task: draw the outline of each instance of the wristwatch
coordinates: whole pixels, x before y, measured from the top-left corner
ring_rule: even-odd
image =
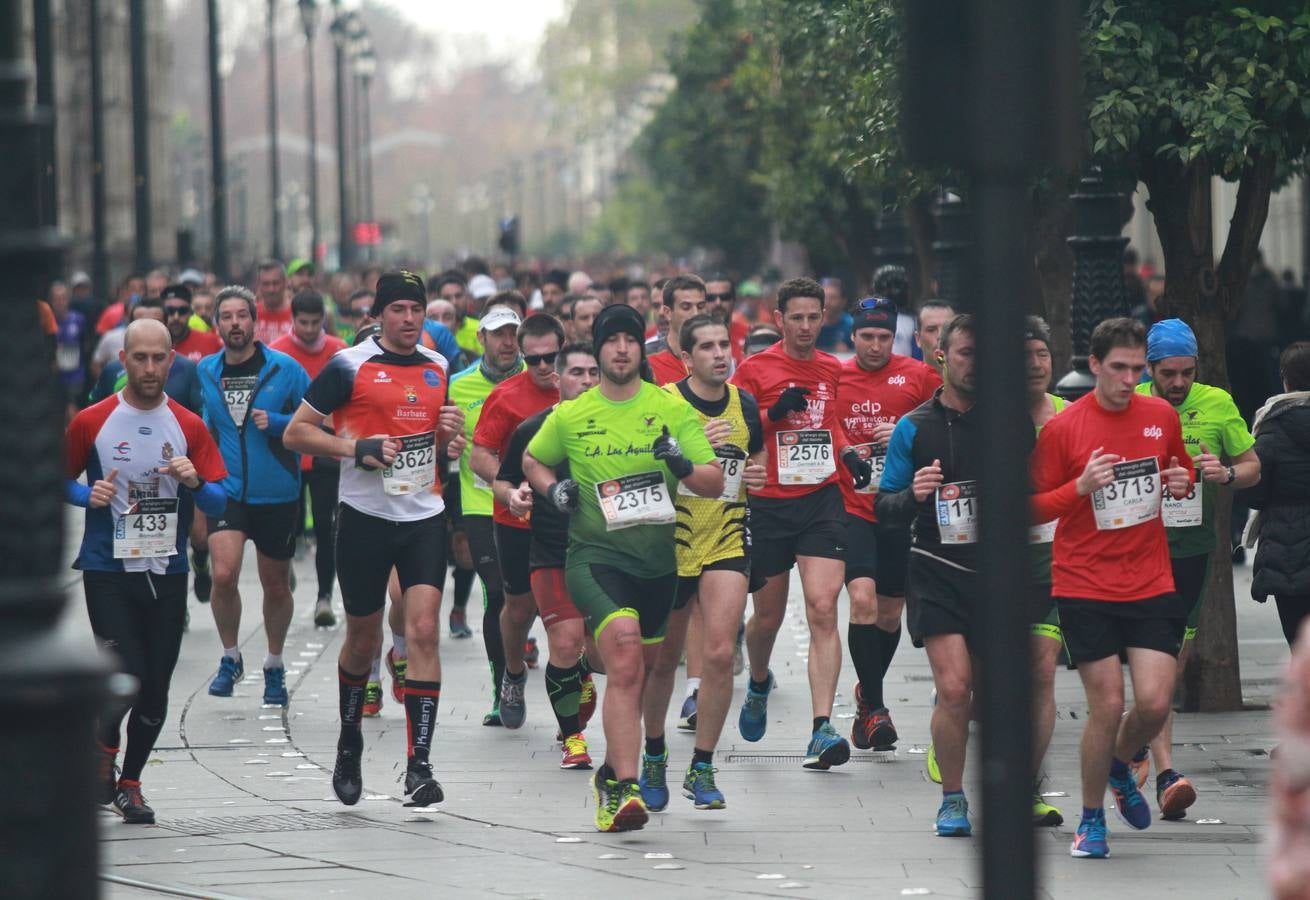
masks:
[[[1236,479],[1236,474],[1235,469],[1233,465],[1230,465],[1227,467],[1228,479],[1224,484],[1232,484]]]

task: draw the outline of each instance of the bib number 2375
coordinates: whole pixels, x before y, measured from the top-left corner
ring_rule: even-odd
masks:
[[[676,521],[676,514],[664,476],[657,472],[645,472],[598,483],[595,487],[601,511],[605,519],[607,531],[615,531],[639,525],[660,524],[671,524]]]

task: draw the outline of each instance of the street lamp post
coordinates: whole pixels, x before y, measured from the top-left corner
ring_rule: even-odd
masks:
[[[152,266],[152,223],[150,165],[148,64],[146,42],[146,17],[145,0],[130,0],[130,42],[132,113],[132,132],[134,180],[135,262],[138,272],[143,273]]]
[[[269,139],[269,164],[271,213],[272,253],[277,259],[282,259],[281,232],[281,219],[278,203],[281,193],[279,158],[278,109],[275,27],[276,0],[267,0],[267,33],[266,42],[267,64],[267,124]]]
[[[91,184],[93,247],[92,268],[93,286],[97,298],[108,300],[112,295],[107,249],[107,234],[104,105],[102,72],[103,58],[100,0],[88,0],[89,32],[91,127]]]
[[[354,62],[355,72],[359,80],[358,100],[359,104],[361,133],[358,147],[361,181],[361,207],[365,221],[374,222],[373,169],[371,115],[371,85],[378,65],[368,32],[363,30]],[[370,259],[374,251],[370,248]]]
[[[222,82],[220,67],[220,24],[218,16],[218,0],[207,0],[207,35],[210,123],[211,200],[210,206],[212,241],[212,268],[220,281],[226,281],[230,275],[230,266],[227,221],[227,187]]]
[[[346,66],[352,21],[357,21],[357,16],[352,12],[342,12],[340,0],[333,0],[334,17],[330,29],[334,45],[334,82],[339,232],[338,241],[339,267],[344,269],[351,263],[353,256],[351,232],[351,208],[349,188],[349,151],[347,139]]]
[[[934,206],[933,213],[936,224],[937,236],[932,245],[934,261],[934,272],[938,286],[937,296],[948,303],[957,311],[973,311],[976,298],[971,290],[965,295],[965,272],[971,247],[971,226],[966,205],[958,195],[947,192]]]
[[[317,263],[320,240],[319,223],[319,191],[317,161],[316,90],[314,56],[314,37],[318,21],[318,10],[316,0],[297,0],[306,43],[307,100],[308,168],[309,200],[312,242],[310,259]]]

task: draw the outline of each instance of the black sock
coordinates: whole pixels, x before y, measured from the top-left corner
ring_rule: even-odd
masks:
[[[817,732],[823,725],[828,724],[830,720],[828,716],[820,716],[813,719],[813,731]]]
[[[453,608],[464,610],[467,606],[476,573],[471,569],[462,569],[457,566],[453,574]]]
[[[194,563],[197,568],[204,569],[208,563],[209,553],[207,548],[193,547],[193,557]]]
[[[165,716],[162,712],[155,718],[148,718],[133,710],[129,717],[126,730],[127,742],[123,760],[121,778],[131,781],[139,781],[145,764],[163,727]]]
[[[1164,788],[1172,776],[1176,775],[1175,771],[1171,768],[1158,773],[1157,778],[1157,790]],[[129,724],[129,751],[131,744],[131,728]],[[126,762],[123,769],[126,771]]]
[[[767,693],[770,689],[770,680],[767,676],[764,681],[757,681],[751,677],[749,681],[750,688],[757,693]]]
[[[881,643],[876,625],[850,623],[848,627],[848,646],[851,659],[859,681],[861,695],[866,705],[873,709],[882,707],[882,680]]]
[[[485,602],[483,621],[483,632],[485,651],[491,668],[493,692],[493,706],[499,706],[501,681],[505,671],[506,664],[500,626],[500,614],[504,602],[502,593],[496,592],[495,594],[487,593]]]
[[[545,684],[548,696],[562,736],[567,737],[581,731],[579,716],[579,707],[581,687],[581,675],[579,665],[569,669],[558,668],[548,662],[545,671]]]
[[[876,631],[881,645],[880,660],[882,668],[882,676],[884,677],[892,662],[901,637],[902,630],[899,625],[894,631],[885,631],[880,628]]]
[[[406,678],[404,699],[406,714],[409,757],[416,762],[429,762],[430,749],[435,728],[437,711],[440,694],[440,682],[419,681]]]
[[[663,756],[666,751],[665,737],[662,735],[657,737],[647,737],[645,740],[646,754],[651,757],[656,758]]]
[[[703,750],[696,748],[693,752],[691,763],[693,765],[699,763],[712,764],[713,760],[713,750]]]
[[[616,771],[607,763],[601,765],[597,772],[598,776],[602,782],[616,780]]]
[[[357,675],[347,672],[338,665],[339,687],[339,713],[343,731],[350,729],[358,731],[362,720],[362,708],[367,680],[369,676],[369,672]]]

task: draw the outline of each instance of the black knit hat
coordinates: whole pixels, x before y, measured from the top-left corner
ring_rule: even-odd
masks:
[[[382,273],[377,282],[375,295],[370,314],[376,318],[388,304],[399,300],[413,300],[426,307],[427,295],[423,279],[419,275],[405,270]]]
[[[599,359],[600,350],[609,337],[618,333],[629,333],[642,348],[642,359],[646,358],[644,346],[646,330],[646,323],[635,309],[625,304],[614,304],[601,310],[593,322],[593,351]]]

